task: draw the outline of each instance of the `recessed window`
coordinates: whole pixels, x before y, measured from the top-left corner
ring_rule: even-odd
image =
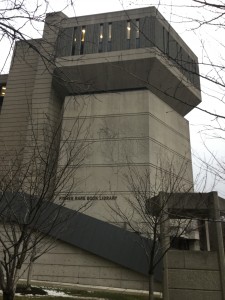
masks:
[[[136,39],[139,39],[140,37],[140,28],[139,30],[140,26],[140,23],[138,18],[136,21]]]
[[[163,52],[166,53],[166,48],[165,35],[165,29],[163,26]]]
[[[101,43],[103,39],[103,24],[100,24],[100,36],[99,37]]]
[[[75,55],[76,45],[77,39],[76,35],[77,37],[77,28],[76,27],[74,28],[73,37],[72,51],[72,55]]]
[[[103,24],[100,24],[99,39],[99,47],[98,51],[101,52],[103,51]]]
[[[0,111],[1,113],[1,109],[2,107],[3,101],[6,91],[6,85],[0,85]]]
[[[0,96],[3,97],[5,96],[6,88],[7,87],[3,85],[0,90]]]
[[[166,53],[169,54],[170,38],[170,34],[168,30],[167,33],[167,42]]]
[[[131,35],[131,22],[129,21],[127,21],[127,39],[130,39]]]
[[[110,43],[112,36],[112,23],[109,23],[108,26],[108,40]]]
[[[80,54],[83,54],[84,52],[84,46],[85,38],[86,30],[85,26],[82,26],[81,33],[81,41],[80,50]]]
[[[82,28],[81,37],[81,41],[84,42],[85,40],[86,29],[84,25]]]
[[[111,46],[112,32],[112,23],[108,23],[108,38],[107,51],[111,51],[112,45]]]
[[[136,27],[136,48],[140,48],[140,23],[139,19],[136,19],[136,25],[135,23]]]

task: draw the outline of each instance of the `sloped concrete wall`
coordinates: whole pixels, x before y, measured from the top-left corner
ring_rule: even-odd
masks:
[[[57,241],[56,245],[50,252],[45,254],[38,259],[34,265],[32,280],[40,280],[40,281],[77,284],[112,287],[146,290],[148,289],[148,278],[142,275],[128,269],[126,269],[114,263],[80,249],[59,241]],[[159,285],[155,285],[158,291],[160,289]]]
[[[221,282],[219,269],[218,258],[217,252],[178,251],[172,250],[168,252],[168,277],[169,295],[169,299],[174,300],[191,300],[222,300]]]

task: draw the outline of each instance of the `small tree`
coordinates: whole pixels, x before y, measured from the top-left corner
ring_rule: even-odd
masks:
[[[20,153],[10,153],[1,159],[2,171],[1,169],[0,192],[0,214],[1,220],[0,249],[1,253],[0,266],[0,287],[3,292],[3,300],[10,300],[14,298],[16,288],[19,278],[24,274],[27,264],[32,263],[39,257],[50,249],[57,238],[57,234],[66,228],[68,221],[68,216],[61,214],[62,208],[70,195],[71,191],[75,191],[79,181],[75,174],[82,165],[87,153],[88,143],[86,139],[88,132],[88,127],[84,118],[81,122],[78,117],[75,119],[70,131],[65,132],[62,128],[62,119],[53,122],[46,118],[45,124],[41,124],[41,130],[36,128],[30,120],[31,130],[28,130],[28,137],[26,145],[20,149]],[[77,210],[82,210],[89,206],[90,202],[84,202],[82,206]],[[49,234],[54,232],[54,238],[49,238]],[[82,140],[78,140],[81,133],[82,135]],[[30,277],[30,269],[27,276]]]
[[[116,216],[116,221],[121,220],[126,224],[127,229],[136,233],[140,237],[139,242],[148,260],[149,288],[149,299],[154,299],[154,276],[156,269],[162,262],[167,252],[171,247],[176,239],[187,235],[192,231],[196,231],[197,227],[193,226],[194,224],[191,218],[187,220],[184,216],[182,219],[182,208],[173,215],[173,220],[172,224],[167,210],[167,207],[174,193],[179,192],[186,193],[188,198],[188,192],[192,191],[194,185],[185,179],[185,174],[187,170],[188,161],[184,160],[177,171],[173,162],[167,164],[160,162],[157,169],[146,169],[142,170],[128,166],[128,172],[123,175],[129,192],[129,196],[125,197],[122,205],[118,203],[114,205],[109,204],[114,216]],[[147,237],[148,242],[145,241]],[[163,191],[165,193],[159,193]]]

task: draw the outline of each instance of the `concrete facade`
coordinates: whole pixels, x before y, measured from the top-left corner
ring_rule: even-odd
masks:
[[[46,115],[48,120],[48,127],[55,128],[62,120],[61,142],[57,147],[68,145],[76,140],[87,144],[87,154],[79,171],[67,181],[68,186],[79,178],[82,182],[68,193],[62,190],[59,197],[65,197],[67,207],[77,210],[87,198],[95,197],[95,202],[85,214],[101,220],[112,221],[110,213],[105,205],[105,200],[116,201],[123,205],[124,196],[129,196],[129,191],[122,178],[129,165],[141,171],[147,169],[151,172],[153,180],[161,181],[156,178],[156,170],[163,169],[165,173],[179,174],[181,168],[185,167],[182,177],[182,187],[178,192],[190,189],[193,185],[188,121],[183,117],[201,101],[197,58],[189,48],[153,6],[149,8],[74,18],[68,18],[61,13],[47,15],[42,39],[17,43],[10,71],[8,77],[0,76],[0,85],[8,85],[1,109],[0,122],[0,149],[4,165],[19,153],[20,159],[24,160],[24,151],[32,140],[34,131],[39,142],[43,142],[43,129],[46,125]],[[52,281],[61,281],[55,274],[58,268],[54,266],[57,256],[63,276],[69,282],[126,287],[141,289],[146,288],[146,277],[119,267],[91,254],[59,242],[56,247],[61,255],[49,254],[41,259],[34,273],[34,278]],[[71,260],[64,260],[69,252],[72,256],[71,261],[75,268],[64,267]],[[59,154],[59,164],[63,165],[65,161]],[[41,268],[42,264],[47,264],[46,268]],[[171,161],[174,166],[171,170]]]
[[[108,197],[115,198],[118,204],[123,205],[124,199],[129,193],[127,185],[123,178],[124,174],[129,171],[127,165],[138,168],[142,173],[147,169],[152,173],[152,180],[157,182],[160,186],[160,175],[156,175],[156,170],[159,165],[166,170],[172,161],[174,166],[173,172],[180,173],[182,169],[187,168],[183,174],[183,191],[187,188],[192,185],[192,171],[190,151],[190,144],[188,122],[175,111],[171,111],[171,108],[150,91],[146,90],[126,91],[86,95],[74,98],[70,97],[65,97],[65,108],[63,122],[63,130],[70,132],[73,127],[74,121],[78,115],[86,121],[86,126],[90,126],[88,141],[92,144],[88,147],[90,155],[87,156],[85,164],[81,171],[85,179],[81,185],[70,195],[70,200],[67,201],[67,206],[71,208],[76,208],[80,206],[83,200],[72,201],[71,199],[85,198],[94,196],[96,191],[100,191],[101,197],[96,197],[104,200],[97,200],[86,213],[106,221],[110,219],[110,212],[108,212],[104,199]],[[115,200],[111,199],[110,204]]]

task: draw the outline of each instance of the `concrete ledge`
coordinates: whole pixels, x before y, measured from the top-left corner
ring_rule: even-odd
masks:
[[[73,289],[82,290],[99,291],[117,293],[121,294],[136,295],[148,295],[148,291],[143,290],[125,289],[108,287],[98,286],[87,285],[77,284],[61,283],[57,282],[43,281],[32,280],[32,285],[41,286],[54,287],[58,288]],[[162,293],[158,292],[154,292],[154,296],[159,299],[162,299]],[[27,281],[24,279],[20,279],[21,284],[22,283]]]

